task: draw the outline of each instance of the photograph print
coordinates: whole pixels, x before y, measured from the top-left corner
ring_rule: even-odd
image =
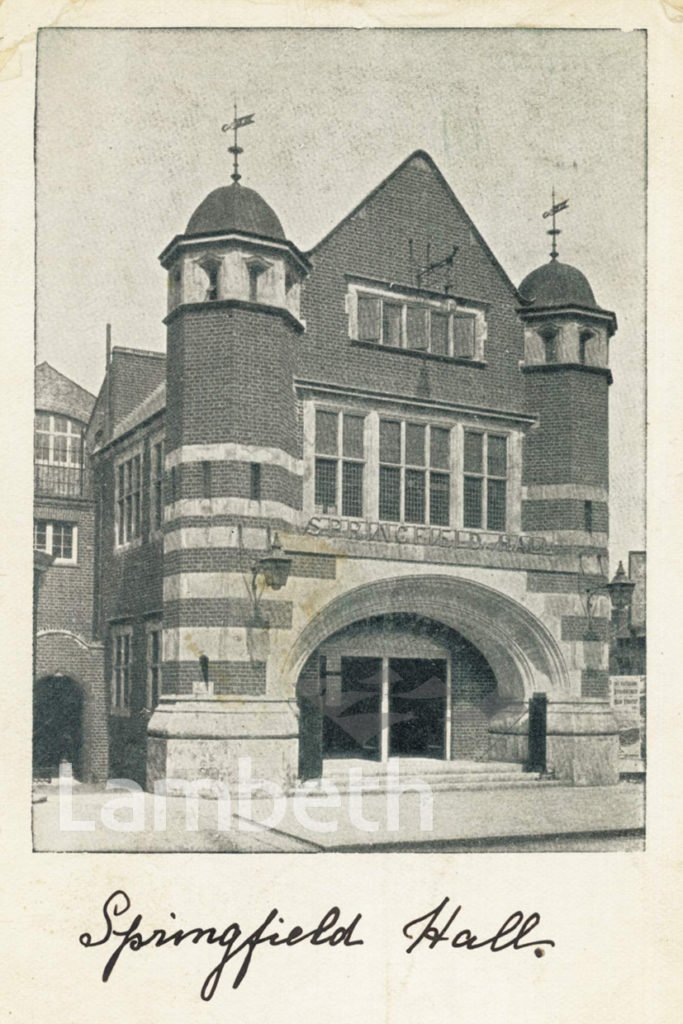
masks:
[[[535,29],[46,29],[39,32],[36,104],[36,333],[34,496],[33,844],[35,851],[364,852],[643,850],[645,762],[645,32]]]

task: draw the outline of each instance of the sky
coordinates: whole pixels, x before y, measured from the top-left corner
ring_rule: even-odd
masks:
[[[276,211],[288,237],[305,252],[414,150],[427,149],[514,283],[548,259],[549,242],[542,214],[550,205],[551,188],[570,205],[558,218],[560,260],[578,267],[588,277],[599,305],[616,312],[619,328],[611,346],[611,561],[644,547],[645,445],[645,42],[644,32],[551,30],[289,30],[154,30],[46,29],[39,34],[37,98],[37,356],[96,393],[104,371],[106,322],[112,323],[113,344],[162,350],[165,345],[166,279],[157,257],[209,191],[230,181],[229,136],[221,132],[237,100],[239,113],[255,113],[255,123],[240,134],[242,183],[257,190]]]

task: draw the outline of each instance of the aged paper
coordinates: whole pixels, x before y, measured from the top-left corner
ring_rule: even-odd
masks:
[[[443,1021],[679,1020],[680,771],[677,602],[679,315],[680,66],[683,13],[675,4],[560,4],[251,4],[5,3],[0,11],[2,120],[2,320],[5,511],[3,566],[5,861],[1,888],[6,940],[3,1006],[18,1021],[223,1019]],[[234,335],[245,377],[233,395],[220,348],[192,363],[192,323],[179,343],[172,326],[213,303],[241,325]],[[247,761],[277,796],[240,805],[229,830],[219,821]],[[267,374],[241,342],[262,305],[277,341]],[[572,378],[553,443],[534,442],[558,410],[540,388],[522,401],[521,384]],[[644,743],[644,582],[620,606],[617,565],[641,582],[648,548],[647,749]],[[200,201],[216,187],[258,192],[229,223]],[[161,561],[140,562],[166,530],[163,600],[144,590]],[[517,309],[517,352],[501,344],[497,317]],[[361,814],[354,771],[362,764],[378,792]],[[218,788],[188,808],[181,786],[200,779]],[[140,788],[176,776],[165,810]],[[417,783],[410,798],[391,798],[395,766]],[[91,563],[95,590],[74,597],[75,574]],[[256,402],[230,421],[230,405],[255,386]],[[157,374],[167,318],[170,334],[165,377]],[[293,800],[308,778],[309,812]],[[244,484],[218,467],[245,466]],[[339,710],[353,693],[352,725]],[[136,684],[136,643],[146,668]],[[334,293],[335,313],[315,306]]]

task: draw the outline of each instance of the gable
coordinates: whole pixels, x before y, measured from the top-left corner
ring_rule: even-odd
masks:
[[[302,379],[396,394],[493,409],[518,410],[525,408],[519,362],[523,357],[523,331],[516,312],[519,302],[516,290],[429,156],[419,151],[407,159],[308,254],[312,268],[302,292],[302,314],[307,325],[297,352],[297,376]],[[451,254],[457,245],[448,293],[461,311],[480,309],[483,320],[477,357],[469,362],[406,351],[406,346],[362,345],[354,326],[354,285],[416,292],[416,301],[426,300],[426,292],[443,300],[449,273],[447,266],[423,276],[418,288],[417,272]]]
[[[64,415],[87,424],[95,402],[95,396],[55,369],[46,361],[35,367],[35,409]]]
[[[405,160],[324,237],[307,255],[312,258],[351,239],[363,248],[364,240],[376,254],[376,238],[379,231],[384,234],[391,250],[389,270],[401,276],[393,279],[406,284],[413,283],[415,268],[422,269],[429,263],[439,261],[451,252],[453,245],[458,246],[454,267],[454,293],[475,297],[476,288],[490,276],[495,276],[517,302],[516,288],[466,212],[431,157],[425,151],[416,151]],[[445,278],[437,271],[425,281],[425,287],[442,288]]]

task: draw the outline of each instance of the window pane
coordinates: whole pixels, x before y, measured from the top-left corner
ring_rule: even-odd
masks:
[[[424,425],[406,423],[406,464],[421,466],[425,465],[425,443],[426,429]]]
[[[349,457],[362,459],[364,455],[364,421],[363,417],[344,415],[343,420],[343,454]]]
[[[380,462],[387,463],[399,464],[401,460],[400,445],[400,423],[395,421],[380,420]]]
[[[47,548],[47,523],[44,521],[36,521],[34,524],[34,549],[45,551]]]
[[[444,428],[432,427],[430,431],[430,463],[432,467],[444,469],[448,469],[450,460],[450,431]]]
[[[41,413],[37,413],[35,419],[36,425],[36,429],[40,431],[46,432],[50,432],[50,418],[49,414]]]
[[[315,466],[315,505],[321,507],[324,513],[337,513],[337,460],[316,459]]]
[[[394,347],[401,347],[401,317],[402,309],[401,305],[385,302],[383,308],[383,344]]]
[[[69,422],[67,418],[59,416],[54,416],[54,428],[55,432],[67,433],[69,428]]]
[[[493,530],[504,530],[506,517],[506,485],[504,480],[489,480],[487,487],[487,528]]]
[[[450,478],[448,474],[431,472],[430,477],[430,523],[437,525],[449,525],[450,519]]]
[[[316,452],[323,454],[337,454],[338,448],[338,413],[316,410]]]
[[[425,522],[425,471],[406,469],[405,474],[405,522],[421,523]]]
[[[346,516],[359,517],[363,515],[363,464],[353,462],[344,462],[342,468],[342,514]]]
[[[36,433],[35,438],[35,459],[42,461],[49,461],[49,435],[42,433]]]
[[[419,350],[423,350],[427,349],[426,318],[427,312],[424,308],[412,306],[407,306],[407,347],[411,349]]]
[[[506,476],[506,438],[489,434],[487,445],[487,452],[488,474],[491,476]]]
[[[448,354],[448,319],[447,315],[431,312],[431,344],[430,349],[433,354],[444,355]]]
[[[358,296],[358,340],[365,341],[379,342],[380,338],[380,303],[379,299],[366,296]]]
[[[479,528],[482,524],[482,480],[478,478],[465,477],[464,482],[464,501],[463,522],[465,528]]]
[[[53,449],[54,455],[54,462],[64,463],[67,462],[67,435],[54,435],[54,445]]]
[[[73,528],[71,524],[61,523],[53,523],[53,537],[52,552],[56,558],[63,558],[68,559],[72,557],[73,550],[72,545]]]
[[[479,433],[475,433],[470,431],[466,431],[464,441],[464,468],[466,472],[482,473],[483,469],[483,435]]]
[[[380,466],[379,485],[379,519],[398,521],[400,517],[400,468]]]
[[[456,315],[454,318],[454,344],[456,356],[471,358],[474,356],[475,348],[475,318],[471,316]]]

